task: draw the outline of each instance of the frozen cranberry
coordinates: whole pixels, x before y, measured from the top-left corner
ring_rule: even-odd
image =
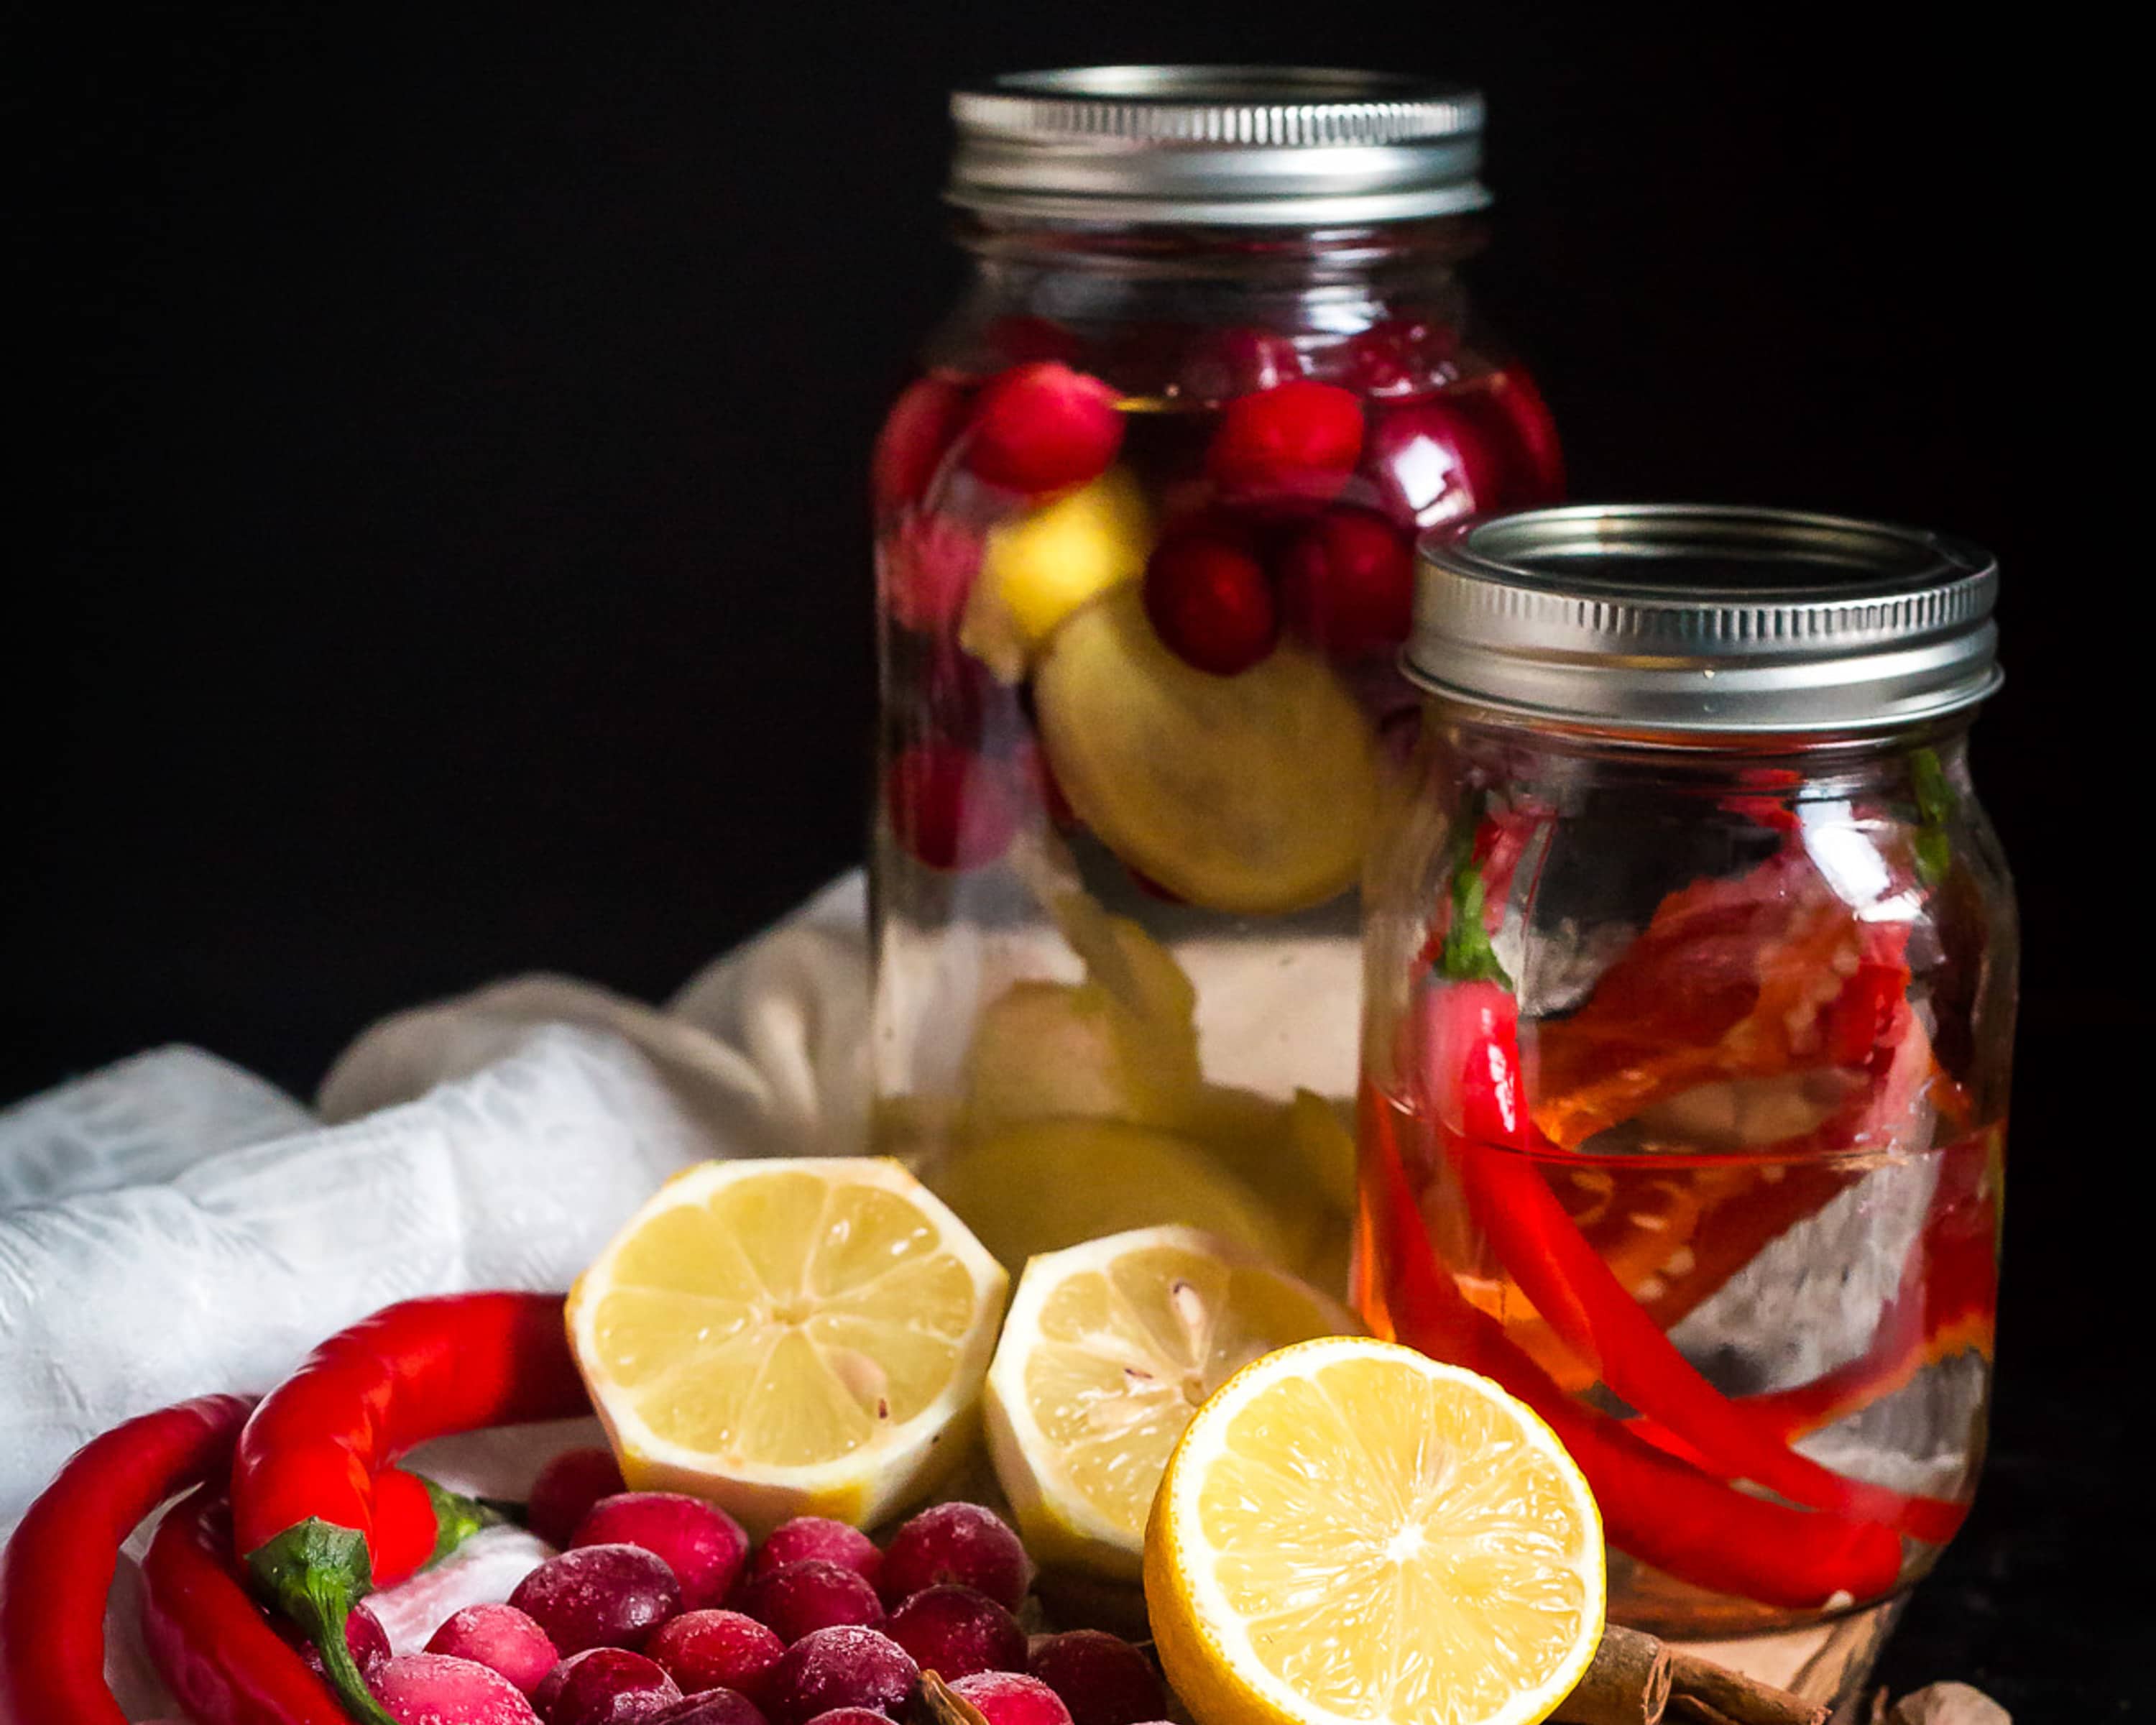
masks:
[[[531,1725],[538,1717],[523,1694],[500,1674],[473,1661],[429,1653],[395,1656],[383,1661],[369,1677],[369,1689],[384,1710],[401,1725]]]
[[[1152,1662],[1141,1649],[1116,1635],[1098,1630],[1080,1630],[1034,1638],[1029,1652],[1029,1673],[1050,1686],[1064,1703],[1075,1725],[1136,1725],[1160,1717],[1166,1711],[1166,1692]]]
[[[963,871],[983,866],[1002,856],[1015,834],[1022,813],[1019,799],[1004,766],[952,743],[922,743],[905,748],[892,762],[886,780],[886,808],[895,835],[906,851],[933,869]]]
[[[1287,338],[1255,328],[1233,327],[1206,331],[1188,349],[1178,382],[1178,392],[1187,399],[1214,403],[1248,393],[1271,389],[1303,375],[1303,365],[1295,346]]]
[[[877,1630],[860,1626],[842,1625],[814,1631],[790,1646],[773,1673],[770,1688],[773,1713],[779,1725],[799,1725],[821,1713],[841,1707],[894,1712],[909,1697],[918,1677],[918,1668],[902,1648]]]
[[[547,1725],[640,1725],[681,1697],[680,1691],[665,1672],[648,1657],[620,1648],[605,1647],[588,1650],[562,1662],[533,1697],[543,1707]]]
[[[884,607],[893,619],[905,627],[939,636],[951,632],[962,617],[983,554],[984,542],[978,532],[946,516],[931,513],[906,516],[884,540],[880,548],[879,572]]]
[[[1374,486],[1380,506],[1394,523],[1406,531],[1424,530],[1488,508],[1496,491],[1500,469],[1486,434],[1459,405],[1447,400],[1427,399],[1381,409],[1374,414],[1363,468]]]
[[[559,1453],[542,1469],[527,1496],[526,1514],[529,1528],[536,1537],[557,1548],[567,1546],[578,1524],[598,1499],[621,1492],[627,1488],[618,1463],[611,1450],[596,1447],[580,1447]]]
[[[952,1689],[981,1712],[988,1725],[1073,1725],[1072,1716],[1054,1691],[1045,1683],[1029,1676],[1004,1671],[983,1671],[952,1683]]]
[[[1233,675],[1265,658],[1278,639],[1279,619],[1270,587],[1256,557],[1237,546],[1199,532],[1186,532],[1164,539],[1148,560],[1142,594],[1147,616],[1163,643],[1187,664],[1217,675]]]
[[[812,1631],[837,1625],[879,1625],[885,1616],[875,1586],[856,1571],[824,1559],[807,1559],[781,1566],[752,1579],[743,1595],[743,1609],[790,1645]]]
[[[1295,379],[1271,389],[1238,398],[1225,404],[1207,458],[1208,475],[1231,496],[1326,501],[1336,495],[1357,463],[1363,439],[1363,417],[1357,396],[1337,385]]]
[[[755,1699],[761,1699],[768,1675],[784,1651],[786,1642],[768,1626],[741,1612],[727,1609],[690,1610],[663,1624],[646,1644],[644,1651],[668,1671],[686,1695],[719,1686],[734,1690]]]
[[[649,1725],[767,1725],[763,1714],[748,1698],[726,1687],[716,1687],[688,1696],[654,1715]]]
[[[387,1633],[372,1610],[364,1603],[353,1605],[346,1618],[346,1639],[347,1647],[362,1676],[367,1678],[379,1664],[391,1656],[392,1650]],[[280,1617],[275,1620],[280,1635],[299,1650],[302,1659],[318,1676],[327,1677],[321,1650],[300,1631]]]
[[[665,1561],[642,1548],[624,1544],[600,1544],[577,1548],[539,1565],[522,1579],[508,1602],[532,1618],[565,1656],[600,1646],[639,1649],[654,1629],[680,1609],[680,1589]]]
[[[884,1631],[905,1649],[923,1671],[933,1671],[947,1681],[982,1671],[1024,1671],[1027,1662],[1026,1634],[1009,1611],[973,1587],[940,1583],[909,1596],[891,1612]]]
[[[1329,511],[1287,545],[1280,559],[1280,604],[1297,634],[1329,652],[1348,657],[1404,641],[1413,619],[1414,561],[1408,538],[1383,517],[1367,511],[1342,507]]]
[[[943,458],[962,430],[970,410],[971,392],[961,382],[931,375],[916,380],[898,396],[877,438],[871,458],[871,492],[877,511],[885,514],[919,502],[926,494]]]
[[[481,1603],[458,1610],[437,1628],[424,1651],[480,1663],[501,1674],[522,1692],[530,1695],[559,1661],[558,1652],[543,1630],[525,1613],[506,1604]]]
[[[620,1543],[640,1548],[664,1559],[680,1583],[684,1609],[698,1609],[722,1601],[746,1563],[750,1544],[746,1532],[731,1516],[715,1505],[685,1493],[627,1492],[601,1500],[583,1519],[572,1539],[572,1547]]]
[[[869,1708],[846,1707],[830,1709],[806,1722],[806,1725],[891,1725],[888,1714]]]
[[[964,458],[972,471],[990,485],[1030,495],[1085,484],[1106,470],[1120,447],[1124,430],[1116,390],[1101,379],[1078,372],[1055,361],[1018,366],[989,382],[975,403]]]
[[[859,1573],[873,1584],[878,1579],[882,1561],[881,1551],[866,1534],[844,1521],[806,1515],[787,1521],[773,1530],[756,1553],[752,1573],[759,1575],[790,1563],[814,1558],[834,1563]]]
[[[1443,376],[1446,362],[1457,348],[1456,334],[1448,324],[1425,316],[1410,316],[1386,320],[1358,334],[1347,343],[1341,382],[1360,395],[1396,395],[1426,390]]]
[[[887,1545],[880,1586],[885,1600],[896,1604],[922,1589],[942,1583],[955,1583],[973,1588],[1008,1609],[1016,1610],[1032,1580],[1032,1564],[1017,1534],[988,1508],[969,1502],[945,1502],[925,1510],[901,1525]]]

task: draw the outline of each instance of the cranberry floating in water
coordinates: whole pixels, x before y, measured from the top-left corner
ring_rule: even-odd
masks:
[[[1514,363],[1490,379],[1489,394],[1512,435],[1521,459],[1512,463],[1496,507],[1507,510],[1531,507],[1558,501],[1563,496],[1565,473],[1563,454],[1554,420],[1533,378],[1525,368]]]
[[[539,1717],[522,1692],[496,1671],[470,1661],[428,1652],[393,1656],[382,1662],[368,1677],[369,1689],[384,1710],[401,1725],[531,1725]]]
[[[885,1615],[875,1587],[856,1571],[823,1559],[808,1559],[781,1566],[752,1579],[743,1595],[743,1609],[789,1644],[817,1630],[841,1625],[876,1626]]]
[[[1231,497],[1323,502],[1337,494],[1361,454],[1364,427],[1360,402],[1353,393],[1336,385],[1294,379],[1274,388],[1232,399],[1224,408],[1207,459],[1208,475]]]
[[[883,603],[892,619],[908,629],[942,635],[954,629],[963,612],[983,556],[984,541],[977,531],[946,515],[931,513],[910,515],[889,532],[881,547],[879,567]]]
[[[927,1586],[953,1582],[975,1589],[1008,1609],[1016,1610],[1030,1585],[1033,1572],[1031,1561],[1016,1532],[991,1510],[976,1503],[953,1502],[935,1505],[911,1518],[898,1529],[886,1547],[880,1587],[886,1601],[896,1604]]]
[[[1420,531],[1487,509],[1500,489],[1501,465],[1483,430],[1463,408],[1447,400],[1426,399],[1378,409],[1373,414],[1364,470],[1373,482],[1380,506],[1397,526],[1406,531]]]
[[[1160,1717],[1166,1711],[1166,1690],[1152,1661],[1141,1649],[1116,1635],[1096,1630],[1080,1630],[1034,1638],[1029,1649],[1028,1671],[1053,1689],[1069,1711],[1074,1725],[1138,1725]]]
[[[1218,675],[1232,675],[1257,663],[1270,652],[1278,637],[1279,619],[1270,583],[1256,557],[1239,547],[1200,531],[1171,536],[1156,547],[1148,562],[1142,589],[1145,608],[1157,634],[1176,655],[1196,668]]]
[[[902,1648],[877,1630],[860,1626],[838,1626],[814,1631],[790,1646],[771,1676],[772,1708],[779,1725],[803,1725],[808,1719],[836,1708],[864,1708],[894,1715],[911,1692],[919,1676],[917,1666]]]
[[[1255,392],[1270,390],[1302,376],[1304,368],[1296,346],[1286,337],[1249,326],[1204,331],[1187,350],[1177,383],[1178,393],[1187,400],[1214,403]]]
[[[952,379],[932,376],[918,379],[901,393],[879,434],[871,456],[871,493],[878,512],[893,511],[921,502],[942,460],[965,424],[970,409],[971,390]]]
[[[481,1603],[460,1609],[438,1627],[424,1651],[480,1663],[499,1673],[525,1694],[530,1695],[559,1661],[559,1653],[544,1630],[523,1611],[504,1603]]]
[[[680,1609],[680,1584],[665,1561],[642,1548],[624,1544],[600,1544],[577,1548],[537,1566],[518,1584],[508,1602],[532,1618],[565,1656],[601,1646],[639,1649],[656,1627]]]
[[[669,1705],[681,1699],[680,1691],[668,1675],[648,1657],[623,1649],[608,1647],[589,1650],[562,1663],[534,1697],[543,1704],[547,1725],[644,1725]]]
[[[972,471],[988,484],[1029,495],[1073,488],[1099,476],[1114,459],[1123,436],[1123,418],[1116,408],[1117,393],[1108,383],[1053,361],[1017,367],[989,382],[976,400],[964,457]]]
[[[1006,315],[993,321],[983,333],[983,345],[998,369],[1029,362],[1051,361],[1075,365],[1082,349],[1076,333],[1045,317],[1033,315]]]
[[[982,1671],[1023,1671],[1027,1665],[1027,1635],[1012,1613],[975,1589],[957,1584],[937,1584],[911,1594],[891,1612],[884,1630],[925,1671],[933,1671],[947,1681]]]
[[[886,809],[899,844],[919,861],[938,870],[964,870],[982,867],[1003,855],[1015,834],[1023,810],[1006,768],[955,744],[923,743],[904,748],[892,762],[886,778]]]
[[[771,1672],[785,1650],[786,1642],[771,1628],[742,1612],[727,1609],[687,1611],[661,1625],[645,1645],[644,1653],[667,1671],[686,1695],[721,1686],[761,1701]]]
[[[724,1509],[687,1494],[665,1492],[624,1492],[599,1501],[580,1523],[572,1542],[575,1547],[619,1543],[638,1547],[664,1559],[680,1585],[683,1607],[693,1610],[716,1604],[725,1598],[747,1562],[750,1542],[741,1527]]]
[[[988,1725],[1073,1725],[1072,1716],[1055,1692],[1045,1683],[1029,1676],[1004,1671],[983,1671],[953,1682],[950,1687],[981,1712]]]
[[[1382,396],[1425,392],[1443,378],[1446,363],[1458,347],[1456,334],[1449,325],[1429,317],[1406,316],[1386,320],[1357,335],[1348,342],[1341,381],[1359,394]]]
[[[1287,545],[1280,559],[1280,603],[1295,632],[1319,648],[1343,657],[1399,644],[1406,639],[1412,622],[1414,578],[1414,556],[1407,536],[1383,516],[1365,510],[1342,507],[1329,511]]]
[[[615,1457],[608,1449],[581,1446],[559,1453],[543,1467],[528,1495],[526,1514],[530,1529],[536,1537],[557,1548],[567,1547],[578,1523],[598,1500],[622,1492],[627,1488]]]
[[[752,1570],[759,1575],[788,1563],[814,1558],[835,1563],[856,1571],[872,1583],[878,1581],[883,1553],[867,1535],[847,1522],[827,1517],[804,1515],[785,1522],[772,1531],[757,1553]]]

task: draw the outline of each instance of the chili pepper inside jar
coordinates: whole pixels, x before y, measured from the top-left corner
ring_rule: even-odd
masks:
[[[1493,1376],[1543,1413],[1584,1467],[1605,1518],[1613,1620],[1673,1637],[1725,1641],[1718,1658],[1826,1702],[1855,1692],[1903,1595],[1957,1530],[1976,1483],[1989,1388],[2017,942],[2010,879],[1970,781],[1967,737],[1976,705],[1996,686],[1994,564],[1974,547],[1931,534],[1825,516],[1720,507],[1643,506],[1533,511],[1435,534],[1423,542],[1416,629],[1403,662],[1428,694],[1413,790],[1378,845],[1369,880],[1356,1297],[1374,1329]]]
[[[1013,76],[953,98],[959,143],[949,192],[971,280],[885,425],[875,452],[881,686],[880,791],[873,865],[880,1142],[916,1159],[1014,1271],[1025,1255],[1117,1226],[1190,1220],[1246,1239],[1340,1285],[1353,1192],[1349,1142],[1359,973],[1356,889],[1378,808],[1412,739],[1415,700],[1394,665],[1412,614],[1414,536],[1443,521],[1554,499],[1563,483],[1556,437],[1537,387],[1469,304],[1460,269],[1479,244],[1481,102],[1474,93],[1403,77],[1322,70],[1122,67]]]

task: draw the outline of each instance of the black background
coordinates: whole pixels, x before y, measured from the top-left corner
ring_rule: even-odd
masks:
[[[345,1040],[379,1012],[511,972],[550,967],[656,996],[859,854],[870,702],[864,450],[910,352],[957,282],[937,200],[949,85],[998,69],[1106,59],[1315,60],[1430,70],[1478,82],[1491,100],[1488,175],[1502,200],[1478,291],[1538,371],[1568,439],[1577,495],[1730,498],[1874,513],[1953,529],[2001,554],[2008,687],[1979,726],[1977,770],[2020,877],[2028,944],[1997,1450],[1975,1517],[1889,1657],[1895,1682],[1972,1676],[2038,1720],[2123,1716],[2128,1641],[2152,1621],[2147,1492],[2124,1414],[2141,1357],[2131,1261],[2147,1230],[2118,1189],[2149,1146],[2114,1137],[2153,1024],[2133,993],[2143,891],[2116,867],[2132,785],[2097,771],[2128,721],[2127,628],[2091,630],[2086,540],[2056,506],[2087,429],[2072,391],[2091,363],[2046,237],[2069,155],[2041,28],[1922,28],[1875,10],[1640,15],[1614,6],[1311,8],[1092,0],[1052,8],[721,6],[441,13],[422,26],[361,8],[84,10],[13,44],[18,352],[14,597],[59,602],[10,629],[11,693],[30,695],[8,750],[1,1100],[158,1041],[194,1041],[304,1091]]]

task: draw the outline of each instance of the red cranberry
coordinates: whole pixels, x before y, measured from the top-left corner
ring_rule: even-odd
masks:
[[[607,1647],[588,1650],[562,1662],[532,1697],[549,1725],[644,1725],[664,1708],[681,1698],[680,1692],[666,1673],[646,1656],[623,1649]]]
[[[346,1617],[346,1640],[348,1651],[362,1677],[370,1676],[374,1668],[391,1656],[393,1650],[385,1630],[371,1609],[364,1603],[354,1604]],[[302,1632],[278,1619],[280,1633],[298,1647],[303,1660],[317,1676],[327,1678],[321,1649],[311,1640],[303,1639]]]
[[[881,1587],[886,1601],[896,1603],[924,1588],[942,1583],[955,1583],[974,1588],[1008,1609],[1015,1610],[1030,1586],[1032,1563],[1016,1533],[994,1513],[979,1504],[946,1502],[923,1511],[901,1526],[886,1547]]]
[[[1136,1725],[1160,1717],[1167,1710],[1163,1685],[1150,1659],[1138,1647],[1115,1635],[1096,1630],[1081,1630],[1034,1638],[1027,1665],[1030,1674],[1051,1687],[1068,1708],[1075,1725]]]
[[[1492,398],[1524,459],[1508,473],[1496,508],[1525,508],[1554,502],[1564,495],[1565,465],[1555,424],[1539,388],[1526,368],[1515,364],[1497,373],[1489,382]]]
[[[926,634],[942,635],[954,629],[963,614],[982,560],[985,542],[977,531],[946,515],[909,514],[889,531],[880,545],[878,563],[882,602],[889,615],[901,625]]]
[[[1380,409],[1373,416],[1364,470],[1373,484],[1380,506],[1396,525],[1407,531],[1424,530],[1488,508],[1497,490],[1500,469],[1486,434],[1459,403],[1443,399],[1427,399]]]
[[[717,1506],[685,1493],[626,1492],[599,1501],[580,1523],[571,1543],[575,1547],[619,1543],[639,1547],[664,1559],[680,1584],[683,1608],[694,1610],[716,1604],[725,1598],[747,1561],[750,1542],[738,1522]]]
[[[990,484],[1029,496],[1086,483],[1106,470],[1120,447],[1124,430],[1116,392],[1106,383],[1055,361],[1019,366],[989,382],[975,403],[965,459],[972,471]]]
[[[1156,547],[1148,562],[1142,590],[1143,603],[1155,630],[1173,652],[1195,668],[1219,675],[1232,675],[1255,664],[1270,652],[1277,639],[1279,621],[1270,585],[1257,559],[1244,549],[1206,534],[1190,532],[1168,537]]]
[[[1296,501],[1327,501],[1337,494],[1357,462],[1363,444],[1363,424],[1360,403],[1353,393],[1336,385],[1294,379],[1271,389],[1238,398],[1226,403],[1207,458],[1208,475],[1232,497],[1279,497]]]
[[[743,1613],[728,1609],[688,1611],[661,1625],[645,1645],[644,1653],[669,1672],[686,1695],[722,1686],[760,1701],[769,1674],[784,1651],[786,1642],[771,1628]]]
[[[963,871],[983,866],[1002,856],[1015,834],[1023,812],[1006,768],[957,745],[925,742],[904,748],[891,763],[886,783],[887,810],[895,835],[906,851],[933,869]]]
[[[679,1582],[664,1560],[643,1548],[622,1543],[580,1547],[543,1563],[527,1574],[511,1594],[509,1603],[531,1618],[565,1656],[600,1645],[639,1650],[659,1625],[678,1613],[681,1604]]]
[[[761,1575],[787,1563],[814,1558],[835,1563],[856,1571],[874,1584],[878,1579],[882,1560],[882,1552],[867,1535],[849,1523],[827,1517],[804,1515],[782,1523],[769,1534],[754,1558],[752,1574]]]
[[[1294,345],[1287,338],[1254,327],[1233,327],[1205,331],[1185,354],[1178,391],[1185,399],[1211,403],[1256,392],[1270,390],[1303,375],[1303,363]]]
[[[559,1662],[558,1651],[543,1630],[522,1611],[503,1603],[480,1603],[461,1609],[442,1622],[427,1644],[425,1651],[474,1661],[497,1672],[528,1696]]]
[[[526,1513],[529,1527],[536,1537],[557,1548],[567,1547],[578,1525],[598,1499],[622,1492],[627,1488],[617,1461],[609,1450],[596,1447],[580,1447],[560,1452],[543,1467],[528,1494]]]
[[[983,1671],[952,1683],[952,1691],[973,1704],[989,1725],[1072,1725],[1072,1717],[1062,1702],[1047,1685],[1030,1676],[1004,1671]]]
[[[876,1630],[844,1625],[815,1631],[791,1645],[773,1673],[770,1689],[778,1725],[798,1725],[834,1708],[862,1708],[894,1713],[912,1692],[919,1671],[906,1651]]]
[[[649,1725],[767,1725],[763,1714],[748,1698],[726,1687],[716,1687],[689,1696],[665,1707],[652,1717]]]
[[[1412,621],[1414,582],[1414,557],[1407,537],[1384,518],[1368,511],[1342,507],[1329,511],[1287,546],[1280,561],[1280,603],[1294,630],[1313,644],[1343,658],[1399,644],[1407,638]]]
[[[891,410],[874,445],[871,463],[871,493],[880,515],[921,502],[944,457],[963,429],[969,412],[971,392],[963,385],[943,377],[932,376],[919,378],[902,392]]]
[[[805,1725],[891,1725],[889,1715],[870,1708],[848,1707],[833,1708],[807,1721]]]
[[[473,1661],[430,1653],[398,1655],[382,1661],[368,1677],[370,1690],[383,1711],[401,1725],[434,1725],[434,1722],[454,1720],[463,1725],[531,1725],[536,1715],[524,1696],[501,1674]],[[249,1718],[261,1717],[260,1712],[249,1712]]]
[[[1348,342],[1341,381],[1359,394],[1380,396],[1404,394],[1428,389],[1438,378],[1457,346],[1457,336],[1449,325],[1425,316],[1410,316],[1386,320],[1358,334]]]
[[[983,331],[983,344],[998,369],[1030,362],[1052,361],[1075,365],[1082,349],[1076,333],[1045,317],[1033,315],[1010,315],[994,319]]]
[[[1010,1612],[975,1589],[954,1584],[938,1584],[911,1594],[891,1614],[884,1631],[905,1649],[923,1671],[933,1671],[947,1681],[982,1671],[1024,1671],[1027,1661],[1027,1636]]]
[[[841,1625],[878,1626],[885,1615],[875,1587],[857,1572],[824,1559],[808,1559],[781,1566],[752,1579],[743,1595],[743,1609],[790,1645],[817,1630]]]

